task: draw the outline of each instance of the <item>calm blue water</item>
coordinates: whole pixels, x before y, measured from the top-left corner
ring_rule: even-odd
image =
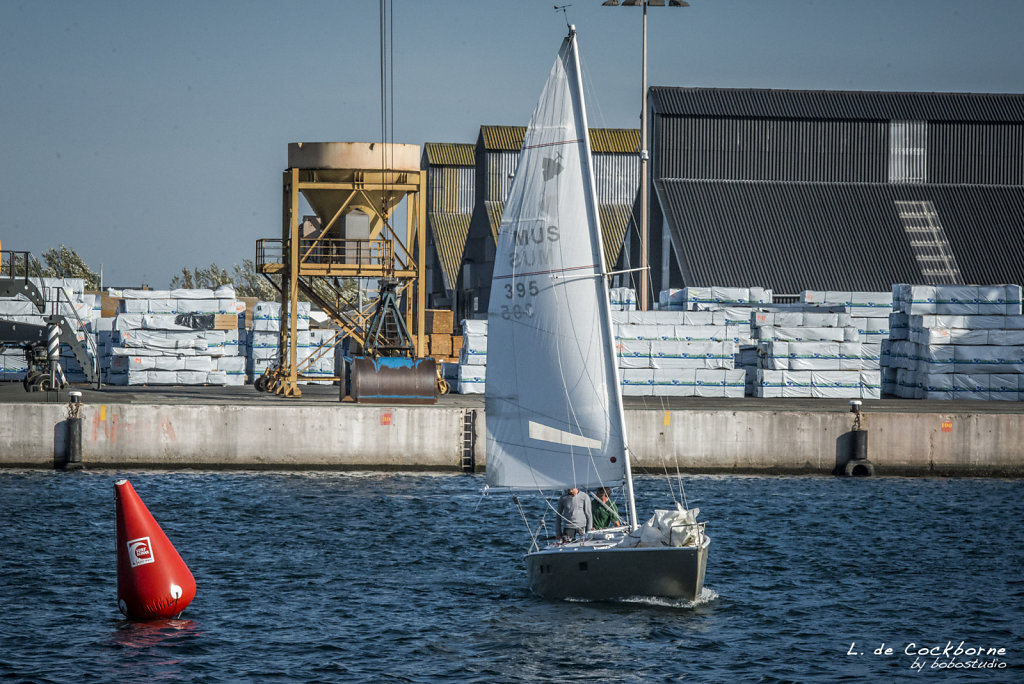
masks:
[[[0,675],[15,681],[480,681],[828,681],[907,680],[923,677],[994,682],[1024,681],[1024,485],[1019,481],[984,480],[695,477],[686,481],[690,505],[700,505],[713,537],[705,598],[695,605],[669,602],[599,603],[541,601],[528,592],[521,558],[528,539],[519,515],[502,495],[480,500],[482,477],[324,473],[152,473],[0,471]],[[180,620],[148,624],[125,621],[117,611],[112,482],[126,475],[195,573],[199,594]],[[1006,664],[1005,669],[939,669],[933,665],[968,663],[976,657],[906,655],[906,647],[942,649],[948,643],[1005,650],[1005,655],[980,659]],[[647,508],[670,501],[664,481],[640,477],[637,487]],[[894,654],[873,653],[883,642]]]

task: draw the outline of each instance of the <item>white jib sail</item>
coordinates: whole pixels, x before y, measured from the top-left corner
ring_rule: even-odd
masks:
[[[557,489],[621,484],[624,477],[624,445],[621,401],[616,379],[602,250],[585,112],[580,84],[574,32],[562,44],[526,133],[523,149],[501,222],[490,297],[486,381],[487,481],[490,486],[517,489]]]

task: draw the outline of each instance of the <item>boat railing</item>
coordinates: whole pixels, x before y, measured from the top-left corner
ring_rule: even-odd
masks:
[[[671,531],[673,531],[677,528],[686,528],[697,527],[697,546],[703,545],[707,521],[698,521],[693,523],[673,523],[671,526]]]

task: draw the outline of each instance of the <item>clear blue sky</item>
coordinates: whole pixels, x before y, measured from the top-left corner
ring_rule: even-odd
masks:
[[[63,243],[76,249],[96,271],[103,265],[105,284],[165,287],[182,266],[231,265],[253,256],[257,238],[279,236],[281,175],[289,141],[372,141],[380,138],[379,4],[373,0],[210,2],[0,0],[0,202],[2,247],[40,252]],[[1024,92],[1024,2],[1011,0],[693,0],[689,9],[651,8],[649,15],[649,79],[650,85],[854,90]],[[397,143],[474,142],[481,124],[525,125],[566,28],[551,0],[394,0],[394,138]],[[601,7],[601,0],[573,0],[567,12],[579,31],[587,79],[591,126],[639,127],[641,10]]]

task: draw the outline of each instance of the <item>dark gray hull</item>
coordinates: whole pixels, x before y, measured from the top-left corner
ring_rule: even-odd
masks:
[[[584,545],[568,545],[541,550],[527,555],[526,560],[531,591],[540,597],[555,599],[572,598],[594,600],[614,599],[638,596],[680,598],[692,601],[698,597],[703,586],[709,543],[708,537],[704,536],[702,545],[698,547],[627,548],[615,547],[598,548]]]

